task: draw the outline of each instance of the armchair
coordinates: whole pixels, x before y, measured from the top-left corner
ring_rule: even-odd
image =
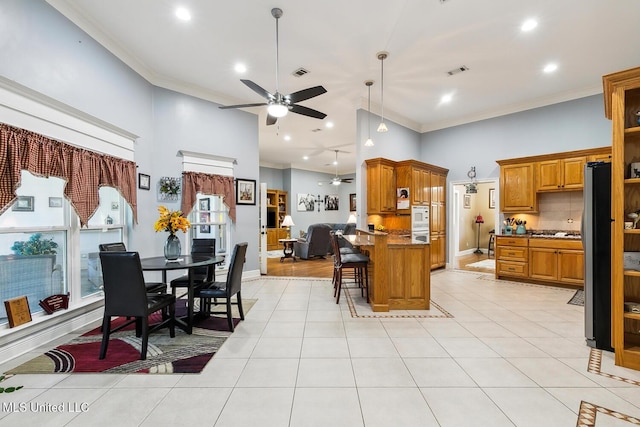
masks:
[[[305,238],[299,238],[294,244],[294,252],[295,256],[304,259],[309,259],[316,256],[323,258],[329,253],[330,247],[330,231],[333,229],[327,224],[320,223],[316,224],[313,224],[308,227],[307,233]]]

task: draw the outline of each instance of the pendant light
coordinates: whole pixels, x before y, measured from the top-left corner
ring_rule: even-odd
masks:
[[[378,52],[377,57],[381,62],[381,122],[377,128],[377,132],[386,132],[388,131],[387,127],[384,122],[384,64],[383,66],[384,61],[388,56],[388,52]]]
[[[368,137],[364,144],[365,147],[370,147],[374,146],[374,143],[371,138],[370,134],[371,126],[370,127],[371,115],[370,111],[371,109],[371,87],[375,81],[371,80],[366,80],[365,84],[368,88]]]

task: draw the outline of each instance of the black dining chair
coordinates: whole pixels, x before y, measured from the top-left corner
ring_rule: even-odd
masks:
[[[191,255],[194,256],[201,255],[214,257],[216,254],[216,246],[215,238],[196,238],[192,240]],[[192,273],[195,287],[200,286],[205,283],[210,283],[215,281],[215,265],[194,268]],[[171,281],[170,284],[173,294],[176,295],[176,288],[187,288],[189,285],[189,278],[188,273]]]
[[[107,243],[99,244],[99,248],[100,252],[126,252],[127,250],[125,244],[122,242],[113,242],[111,243]],[[145,286],[148,293],[166,293],[167,287],[165,283],[155,282],[145,282]]]
[[[149,333],[168,325],[171,339],[175,336],[175,296],[171,294],[147,293],[140,258],[138,252],[109,252],[103,251],[99,254],[103,273],[105,302],[102,329],[103,336],[100,350],[99,359],[105,359],[110,335],[135,321],[136,327],[136,337],[142,337],[140,359],[145,361],[147,352]],[[111,320],[113,316],[131,317],[134,318],[111,330]],[[149,315],[158,311],[163,311],[162,319],[159,323],[149,326]]]
[[[336,304],[340,303],[339,302],[343,279],[345,270],[353,270],[353,276],[355,282],[361,290],[361,295],[365,296],[368,302],[368,273],[369,257],[359,252],[353,253],[341,253],[338,241],[339,237],[332,233],[331,236],[331,242],[334,252],[334,271],[333,275],[334,293],[334,297],[336,297]]]
[[[231,258],[228,272],[226,282],[214,282],[203,285],[195,289],[195,296],[200,298],[200,311],[205,314],[226,314],[230,332],[234,331],[233,319],[231,311],[232,305],[237,305],[241,321],[244,320],[244,315],[241,297],[241,288],[243,265],[245,261],[248,243],[244,242],[235,245]],[[226,304],[226,311],[212,311],[212,300],[217,301],[217,299],[224,299]],[[236,297],[236,302],[231,301],[234,296]]]

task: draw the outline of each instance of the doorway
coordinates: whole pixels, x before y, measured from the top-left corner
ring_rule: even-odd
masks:
[[[450,222],[452,231],[449,243],[450,264],[455,268],[469,270],[491,272],[495,271],[495,255],[493,251],[489,255],[488,250],[489,239],[491,235],[490,231],[495,231],[499,223],[499,209],[498,186],[496,180],[476,181],[477,193],[467,193],[467,182],[452,183],[452,217]]]

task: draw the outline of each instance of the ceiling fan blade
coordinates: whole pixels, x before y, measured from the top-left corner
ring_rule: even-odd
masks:
[[[326,116],[326,114],[310,108],[298,105],[292,105],[291,104],[290,109],[291,112],[311,117],[319,119],[324,119]]]
[[[291,101],[291,103],[295,103],[299,102],[318,96],[327,92],[327,90],[322,86],[317,86],[302,90],[292,93],[285,97]]]
[[[267,126],[274,125],[277,121],[277,117],[272,116],[268,114],[267,113],[266,124]]]
[[[219,106],[220,109],[224,109],[241,108],[249,107],[262,106],[269,105],[266,103],[252,103],[250,104],[231,105],[229,106]]]
[[[266,99],[271,100],[275,99],[275,96],[273,95],[257,84],[249,80],[243,79],[241,79],[242,84],[243,83],[255,92]]]

